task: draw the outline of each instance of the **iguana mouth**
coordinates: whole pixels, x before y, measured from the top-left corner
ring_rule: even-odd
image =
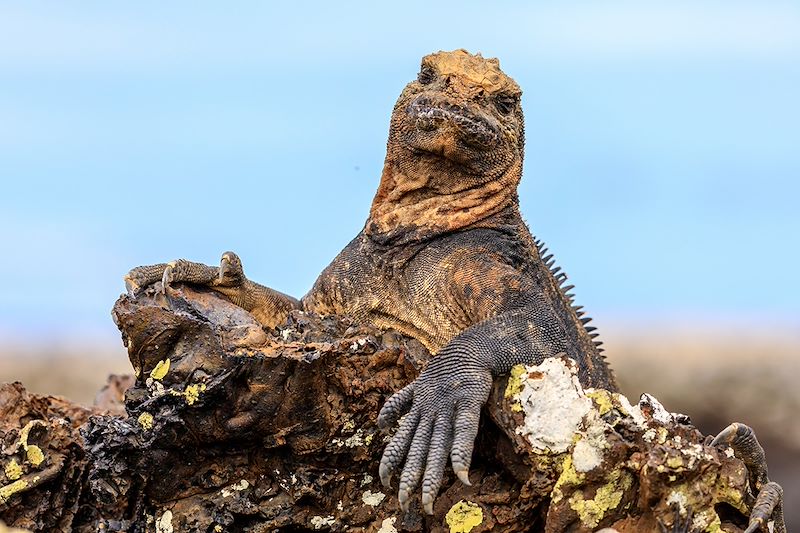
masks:
[[[498,144],[500,137],[498,130],[486,117],[482,117],[461,105],[438,101],[426,96],[420,96],[413,100],[407,108],[407,113],[415,122],[416,130],[420,133],[435,136],[439,133],[451,129],[456,135],[456,140],[460,141],[472,148],[483,150],[490,150]],[[421,142],[417,148],[452,159],[447,152],[458,151],[455,145],[448,151],[448,141],[443,139],[436,143],[431,139]]]

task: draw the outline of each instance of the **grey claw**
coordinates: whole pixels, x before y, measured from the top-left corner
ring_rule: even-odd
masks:
[[[409,510],[410,502],[410,498],[409,491],[401,488],[398,493],[398,499],[401,508],[404,512]]]
[[[386,488],[390,488],[392,475],[392,472],[388,466],[382,463],[381,463],[379,467],[379,476],[381,480],[382,485]]]
[[[170,284],[174,278],[174,269],[176,266],[176,261],[171,261],[173,262],[168,263],[163,273],[162,278],[161,294],[166,294],[167,290],[170,288]]]
[[[130,273],[123,278],[125,285],[127,294],[131,297],[135,297],[138,292],[140,288],[138,284],[133,280]]]
[[[744,532],[745,533],[755,533],[760,530],[761,530],[764,525],[761,521],[752,521],[748,527]]]
[[[425,513],[429,515],[433,515],[433,507],[434,497],[429,494],[423,494],[422,499],[423,509]]]

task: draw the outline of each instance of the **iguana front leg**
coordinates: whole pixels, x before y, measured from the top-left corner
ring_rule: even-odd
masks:
[[[713,439],[712,445],[727,445],[731,447],[735,456],[744,462],[749,474],[751,487],[758,492],[745,533],[754,533],[758,531],[768,531],[768,522],[774,519],[774,533],[786,533],[783,512],[783,490],[779,484],[769,481],[767,464],[764,450],[758,441],[752,428],[742,423],[733,423],[728,426]]]
[[[249,312],[263,325],[270,328],[284,323],[291,309],[301,309],[301,304],[297,299],[254,282],[246,278],[241,261],[235,253],[227,252],[222,255],[219,267],[210,266],[181,259],[169,263],[143,266],[132,269],[124,278],[128,292],[134,296],[146,287],[160,281],[165,292],[171,283],[183,282],[205,286],[228,297],[232,302]]]
[[[407,511],[411,495],[421,483],[423,508],[426,513],[432,514],[434,500],[439,490],[448,455],[455,473],[463,483],[469,484],[468,474],[475,439],[478,431],[481,408],[488,399],[494,377],[508,372],[518,363],[539,364],[547,357],[554,356],[562,334],[538,322],[536,311],[524,308],[507,312],[474,325],[455,337],[437,354],[414,382],[391,397],[380,412],[377,424],[385,428],[406,414],[398,430],[384,451],[379,472],[383,484],[388,487],[394,470],[404,463],[400,477],[398,499],[402,508]]]

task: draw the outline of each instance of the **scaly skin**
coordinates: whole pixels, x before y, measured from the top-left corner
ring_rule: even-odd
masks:
[[[583,386],[617,390],[616,383],[580,307],[575,307],[563,274],[540,242],[533,239],[519,212],[517,189],[522,173],[524,129],[519,86],[500,70],[498,61],[460,51],[434,53],[423,58],[419,78],[406,86],[393,109],[383,175],[364,228],[322,273],[302,302],[247,280],[235,255],[227,252],[219,269],[185,261],[135,268],[125,279],[133,290],[161,280],[202,283],[226,295],[271,327],[284,321],[290,309],[299,308],[323,314],[347,314],[383,328],[394,328],[423,342],[435,356],[414,382],[390,398],[380,412],[378,423],[385,428],[407,414],[385,451],[380,466],[380,477],[387,486],[394,471],[400,468],[399,502],[404,509],[420,485],[424,510],[431,514],[448,456],[458,477],[466,484],[481,409],[488,397],[493,379],[520,363],[537,363],[564,352],[576,361]]]

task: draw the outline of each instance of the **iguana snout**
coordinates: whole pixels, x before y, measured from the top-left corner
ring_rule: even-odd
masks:
[[[492,150],[500,141],[500,126],[496,119],[481,112],[479,108],[470,108],[471,106],[455,103],[440,95],[421,94],[408,105],[407,112],[410,118],[415,121],[416,133],[410,140],[413,147],[425,151],[429,151],[460,162],[458,144],[462,142],[471,148],[482,150]],[[450,146],[454,150],[447,150]]]

